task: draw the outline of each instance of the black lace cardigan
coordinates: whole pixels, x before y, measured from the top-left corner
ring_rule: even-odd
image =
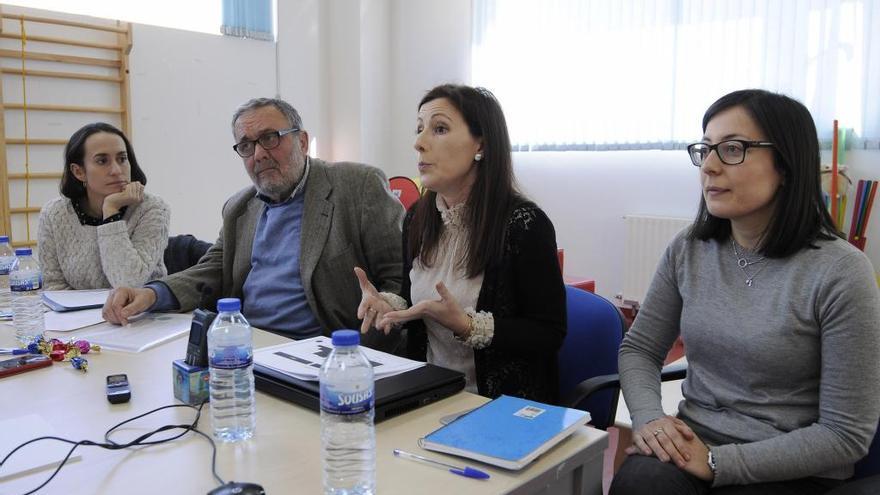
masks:
[[[479,394],[491,398],[504,394],[545,402],[555,403],[558,398],[558,352],[566,334],[566,299],[562,276],[558,261],[554,226],[544,212],[531,202],[522,202],[513,209],[507,226],[503,257],[486,269],[475,310],[492,312],[494,319],[494,336],[490,345],[474,352],[476,377]],[[422,319],[407,323],[407,354],[410,358],[425,361],[427,350],[427,333]],[[407,254],[407,234],[412,215],[412,209],[404,221],[403,234],[404,272],[401,296],[412,306],[410,273],[413,261]]]

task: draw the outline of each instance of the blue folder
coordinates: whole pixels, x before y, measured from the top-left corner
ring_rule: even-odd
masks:
[[[419,440],[420,445],[426,449],[465,457],[512,470],[521,469],[551,447],[572,433],[576,428],[591,420],[588,412],[503,395],[462,416]]]

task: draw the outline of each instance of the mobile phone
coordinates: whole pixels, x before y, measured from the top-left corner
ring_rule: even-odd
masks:
[[[217,314],[208,310],[196,309],[193,313],[185,361],[188,365],[202,367],[208,367],[207,342],[207,332]]]
[[[106,384],[107,398],[110,403],[117,404],[127,402],[131,399],[131,392],[128,379],[126,374],[114,374],[106,376]]]
[[[47,356],[40,354],[38,355],[22,355],[8,360],[0,361],[0,378],[11,375],[52,365],[52,360]]]

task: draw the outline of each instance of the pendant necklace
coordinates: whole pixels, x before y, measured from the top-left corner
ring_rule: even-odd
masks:
[[[737,248],[737,244],[731,235],[731,241],[734,254],[737,260],[737,264],[738,266],[746,276],[745,282],[746,286],[751,287],[753,286],[753,281],[755,278],[763,269],[767,264],[764,255],[757,259],[751,260],[747,259],[745,247],[741,256]],[[762,263],[754,273],[750,274],[747,268],[752,265],[760,264]]]

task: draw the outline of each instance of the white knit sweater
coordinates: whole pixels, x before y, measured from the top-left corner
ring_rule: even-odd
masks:
[[[170,207],[160,198],[145,192],[143,203],[129,206],[121,220],[98,226],[82,225],[69,198],[60,197],[50,201],[42,208],[39,222],[38,253],[44,281],[44,288],[49,290],[70,289],[89,289],[128,286],[139,287],[148,281],[165,276],[167,272],[163,259],[164,250],[167,245],[170,215]]]

